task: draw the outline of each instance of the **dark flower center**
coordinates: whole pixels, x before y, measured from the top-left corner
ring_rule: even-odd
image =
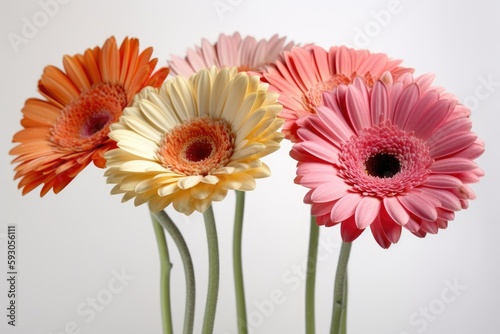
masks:
[[[104,110],[100,112],[92,115],[85,121],[80,130],[81,137],[86,138],[90,137],[105,128],[108,124],[113,123],[114,117],[108,110]]]
[[[207,138],[200,138],[190,143],[185,152],[185,156],[186,160],[193,162],[197,162],[201,161],[210,157],[214,149],[213,143]]]
[[[382,178],[388,178],[392,177],[401,171],[401,164],[398,158],[393,154],[385,153],[381,152],[369,157],[365,163],[366,173],[372,176]]]

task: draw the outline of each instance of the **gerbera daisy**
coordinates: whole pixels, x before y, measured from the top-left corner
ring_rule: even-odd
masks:
[[[148,202],[150,209],[156,213],[172,203],[175,210],[188,215],[195,211],[204,212],[212,202],[224,199],[229,189],[244,191],[255,189],[255,179],[270,176],[269,168],[259,159],[278,149],[283,136],[279,130],[283,123],[277,116],[283,107],[277,103],[277,93],[267,92],[267,85],[261,83],[258,76],[250,76],[244,72],[239,73],[235,67],[219,70],[215,67],[199,71],[189,78],[178,76],[164,83],[159,89],[147,88],[138,94],[135,103],[130,107],[126,108],[119,122],[111,125],[110,137],[116,141],[119,148],[106,153],[108,183],[116,184],[111,194],[124,193],[123,201],[135,198],[135,206]]]
[[[13,142],[21,143],[9,152],[17,156],[12,163],[19,163],[15,168],[15,179],[21,178],[18,188],[23,188],[23,195],[42,184],[41,197],[51,189],[58,194],[72,179],[91,162],[102,169],[105,165],[104,152],[116,146],[114,142],[108,138],[109,125],[118,120],[124,107],[130,104],[134,95],[144,87],[150,85],[159,86],[169,74],[168,68],[162,68],[153,74],[157,59],[151,59],[152,48],[148,48],[139,54],[139,41],[134,38],[125,38],[119,49],[113,36],[112,37],[105,41],[104,46],[86,50],[84,54],[63,57],[64,71],[54,66],[47,66],[38,84],[38,90],[45,99],[31,98],[25,102],[21,124],[25,128],[14,135]]]
[[[317,107],[317,114],[306,117],[297,132],[301,142],[294,144],[291,154],[298,162],[296,182],[310,189],[304,201],[312,204],[312,214],[316,216],[318,225],[332,226],[341,223],[341,236],[345,242],[353,242],[368,226],[380,246],[387,248],[398,241],[403,227],[420,237],[447,227],[449,221],[454,219],[454,212],[467,207],[469,200],[476,196],[467,184],[477,181],[483,173],[473,160],[480,156],[484,150],[484,145],[471,130],[471,121],[464,109],[456,100],[429,85],[429,76],[408,80],[411,75],[406,75],[404,80],[392,83],[388,80],[376,81],[371,90],[366,81],[356,77],[352,85],[341,85],[331,92],[324,93],[324,106]]]
[[[371,53],[366,50],[355,50],[344,46],[332,47],[327,51],[319,46],[310,45],[303,47],[295,47],[290,51],[284,52],[282,59],[276,62],[275,66],[269,67],[263,74],[264,80],[270,83],[270,89],[280,94],[279,102],[283,105],[283,113],[279,116],[286,120],[282,131],[288,139],[295,143],[298,139],[296,134],[297,128],[297,122],[301,117],[315,113],[317,107],[323,104],[323,92],[328,91],[340,84],[350,84],[355,77],[361,77],[369,87],[385,72],[390,71],[395,80],[404,73],[412,73],[413,69],[398,66],[402,60],[392,60],[387,55],[380,53]]]
[[[254,37],[248,36],[243,39],[237,31],[232,36],[221,34],[214,45],[205,39],[202,40],[201,47],[195,47],[195,50],[188,49],[186,58],[171,56],[172,60],[168,62],[172,72],[179,75],[190,76],[199,70],[205,68],[209,68],[214,65],[218,68],[229,67],[238,67],[238,71],[248,71],[252,74],[260,75],[264,68],[279,59],[280,53],[286,50],[290,50],[293,45],[292,41],[285,44],[285,37],[272,36],[268,41],[264,39],[257,41]]]

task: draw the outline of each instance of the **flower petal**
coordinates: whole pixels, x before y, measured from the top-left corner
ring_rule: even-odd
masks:
[[[354,215],[356,208],[360,202],[363,198],[360,194],[356,193],[349,193],[338,200],[333,206],[330,214],[330,218],[332,222],[341,222]]]
[[[356,224],[359,229],[364,229],[372,223],[379,214],[381,203],[380,199],[375,197],[363,197],[357,206],[355,212],[354,216],[356,221]]]

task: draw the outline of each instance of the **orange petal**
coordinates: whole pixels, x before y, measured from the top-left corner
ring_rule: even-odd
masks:
[[[63,65],[67,74],[70,79],[79,90],[83,91],[91,87],[91,85],[88,79],[84,69],[77,57],[63,56]]]

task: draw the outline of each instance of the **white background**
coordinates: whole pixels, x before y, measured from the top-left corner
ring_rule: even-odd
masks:
[[[435,72],[437,84],[445,87],[472,107],[473,130],[486,142],[487,152],[477,161],[487,174],[474,188],[478,196],[468,210],[459,212],[447,230],[420,240],[404,230],[400,242],[387,250],[381,249],[367,231],[353,245],[349,267],[349,298],[348,331],[357,334],[440,334],[499,333],[500,270],[498,257],[500,253],[498,207],[499,203],[498,134],[500,95],[500,4],[486,0],[420,0],[310,1],[228,0],[66,1],[53,8],[52,16],[44,15],[41,1],[4,1],[0,16],[1,71],[0,82],[0,192],[0,332],[29,334],[84,333],[161,333],[158,278],[159,270],[156,243],[146,206],[135,208],[131,203],[121,204],[119,196],[111,196],[102,171],[90,165],[62,193],[39,198],[39,189],[23,197],[13,179],[12,157],[8,155],[13,134],[20,129],[21,109],[26,98],[37,96],[36,85],[44,66],[51,64],[62,66],[62,55],[80,53],[114,34],[119,42],[126,36],[139,37],[142,47],[155,46],[154,55],[163,66],[171,54],[182,56],[203,38],[214,41],[221,32],[268,38],[277,33],[299,43],[315,43],[324,47],[341,44],[387,53],[392,57],[406,60],[403,65],[416,68],[416,73]],[[293,183],[295,163],[288,155],[290,144],[285,141],[281,150],[264,160],[272,167],[273,177],[258,181],[257,190],[247,194],[244,240],[244,261],[249,322],[254,333],[304,333],[304,293],[303,266],[306,255],[308,231],[308,208],[301,201],[306,190]],[[214,333],[237,334],[236,327],[231,259],[231,240],[234,197],[231,193],[223,202],[214,204],[220,241],[222,278]],[[317,288],[317,333],[328,332],[331,311],[333,280],[339,248],[339,228],[322,229]],[[190,245],[197,276],[197,307],[195,333],[200,332],[205,301],[207,260],[205,234],[201,214],[185,218],[168,209]],[[17,224],[18,244],[17,327],[7,326],[6,244],[5,235],[8,224]],[[172,246],[175,333],[181,332],[184,306],[184,281],[182,267],[176,251]],[[8,33],[21,34],[26,21],[32,22],[35,16],[40,26],[24,43],[15,47],[9,42]],[[109,285],[116,271],[132,277],[119,293],[109,294]],[[88,300],[99,297],[107,303],[94,317],[77,312],[78,305],[89,312]],[[281,295],[280,303],[270,304],[269,300],[272,293]],[[450,291],[449,284],[459,286]],[[64,330],[73,326],[79,330]]]

